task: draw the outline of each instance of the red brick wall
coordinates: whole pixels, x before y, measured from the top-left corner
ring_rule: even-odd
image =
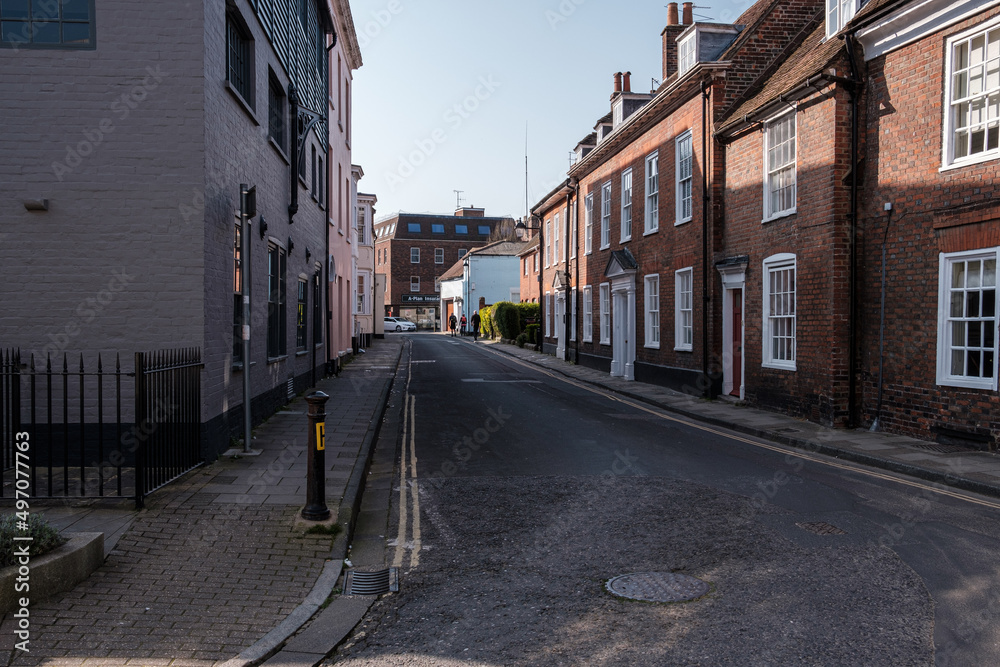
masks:
[[[744,293],[744,324],[745,394],[748,402],[830,424],[845,424],[848,410],[848,241],[849,181],[844,182],[850,166],[850,105],[847,93],[829,88],[828,95],[815,95],[800,102],[796,114],[797,184],[796,213],[763,223],[764,145],[763,124],[747,130],[726,146],[726,218],[721,257],[749,256]],[[763,260],[779,252],[796,255],[796,370],[766,368],[762,365],[763,345]]]
[[[936,427],[941,426],[991,435],[995,444],[1000,433],[1000,399],[995,391],[938,386],[936,376],[938,312],[939,254],[1000,246],[1000,207],[994,194],[998,186],[998,159],[942,171],[946,39],[1000,15],[996,8],[867,63],[869,79],[867,94],[867,173],[862,200],[863,263],[866,268],[861,296],[864,330],[862,362],[864,418],[873,420],[878,399],[880,270],[883,237],[887,238],[886,323],[881,426],[886,430],[932,438]],[[887,202],[894,204],[891,221],[882,206]]]

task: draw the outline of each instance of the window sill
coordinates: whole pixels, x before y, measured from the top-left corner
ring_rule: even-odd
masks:
[[[269,137],[268,140],[270,144],[275,150],[286,164],[286,165],[290,165],[290,159],[284,149],[275,141],[273,137]]]
[[[610,249],[610,244],[606,245],[602,245],[599,249],[601,251],[607,250]]]
[[[656,349],[656,350],[660,349],[660,344],[658,343],[645,343],[644,346],[645,349]]]
[[[979,165],[983,163],[1000,159],[1000,152],[994,150],[986,154],[973,158],[965,158],[940,167],[938,171],[942,173],[955,170]]]
[[[762,219],[761,224],[765,224],[773,221],[788,217],[796,214],[797,210],[795,207],[786,211],[780,212],[764,218]]]
[[[797,370],[795,362],[788,363],[770,362],[761,362],[761,367],[776,370],[795,371]]]
[[[633,239],[630,237],[626,238],[624,238],[619,241],[620,244],[624,244],[629,242]]]
[[[227,79],[224,83],[226,89],[241,106],[248,115],[255,125],[260,125],[254,109],[232,85]]]
[[[309,352],[303,348],[302,350],[298,350],[295,354],[296,357],[300,357],[305,355]]]
[[[972,379],[961,378],[957,377],[938,377],[936,384],[942,386],[967,389],[987,391],[997,391],[997,384],[991,380],[987,382],[979,381]]]
[[[272,364],[285,361],[289,355],[286,354],[275,357],[267,357],[267,364]]]
[[[693,350],[693,346],[676,346],[672,349],[677,352],[692,352]]]
[[[607,341],[601,340],[603,341],[600,341],[599,345],[605,346],[609,346],[611,345],[611,341],[609,340],[605,340]]]
[[[643,237],[648,236],[659,232],[658,226],[657,228],[646,231],[643,232]]]
[[[693,216],[692,218],[688,218],[683,220],[675,221],[674,224],[675,227],[681,226],[689,223],[693,220]]]

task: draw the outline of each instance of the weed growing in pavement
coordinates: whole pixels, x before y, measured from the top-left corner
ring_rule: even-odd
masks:
[[[344,529],[338,524],[332,524],[328,525],[318,524],[311,527],[305,531],[305,534],[318,535],[323,535],[338,536]]]

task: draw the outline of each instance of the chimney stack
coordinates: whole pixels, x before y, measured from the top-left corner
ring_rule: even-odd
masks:
[[[667,5],[668,11],[667,24],[661,34],[662,38],[662,80],[665,81],[676,72],[678,67],[676,38],[687,28],[678,22],[678,7],[676,2],[672,2]],[[692,3],[685,3],[686,8]]]
[[[623,73],[623,92],[627,93],[631,93],[630,80],[631,72],[630,71]]]
[[[622,92],[622,73],[617,71],[614,75],[614,93],[616,94]]]
[[[682,21],[685,26],[693,24],[693,2],[684,2],[682,6],[683,8]]]

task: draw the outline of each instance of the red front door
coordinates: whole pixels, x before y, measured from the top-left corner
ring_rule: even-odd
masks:
[[[742,343],[743,335],[742,296],[742,289],[734,289],[732,293],[732,348],[733,352],[732,357],[731,377],[733,378],[733,385],[730,395],[739,397],[742,384]]]

